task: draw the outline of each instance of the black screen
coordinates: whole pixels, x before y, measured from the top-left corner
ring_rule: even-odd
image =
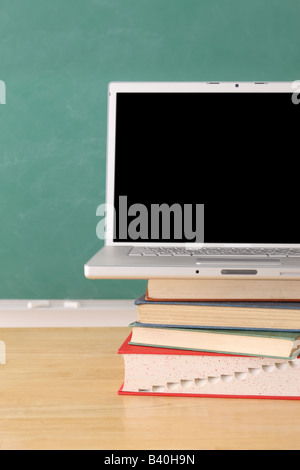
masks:
[[[156,242],[200,241],[185,237],[184,230],[181,240],[172,228],[167,240],[161,230],[158,238],[151,240],[151,205],[179,205],[184,209],[188,205],[192,206],[193,228],[197,229],[196,218],[196,204],[204,204],[204,243],[300,243],[298,211],[299,192],[298,161],[300,105],[293,104],[290,93],[118,93],[117,98],[116,131],[115,181],[114,203],[116,211],[116,226],[115,241]],[[145,206],[149,212],[148,228],[134,224],[140,234],[133,238],[120,224],[120,196],[127,203],[122,205],[122,210],[136,204]],[[138,216],[127,216],[121,220],[129,224]]]

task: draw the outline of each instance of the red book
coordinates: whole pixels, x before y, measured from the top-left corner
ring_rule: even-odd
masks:
[[[200,397],[287,399],[296,400],[300,399],[300,358],[291,361],[260,357],[236,356],[213,353],[185,350],[138,346],[130,344],[131,334],[121,346],[117,353],[124,355],[125,373],[124,382],[118,393],[122,395],[135,395]]]

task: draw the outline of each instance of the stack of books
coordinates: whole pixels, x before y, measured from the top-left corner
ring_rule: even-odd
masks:
[[[118,351],[124,357],[125,371],[124,382],[118,394],[135,395],[155,395],[258,398],[300,399],[300,282],[296,280],[180,280],[172,279],[156,280],[149,280],[146,294],[136,300],[137,312],[137,321],[131,324],[132,331]]]

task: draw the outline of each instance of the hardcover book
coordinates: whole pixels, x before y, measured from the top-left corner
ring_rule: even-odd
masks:
[[[147,286],[147,300],[255,300],[296,301],[300,301],[300,281],[295,279],[217,279],[149,279]]]
[[[252,329],[283,330],[300,331],[300,302],[234,301],[147,301],[145,294],[135,301],[137,308],[137,321],[140,323],[174,325],[192,326],[204,328],[221,328]]]
[[[289,361],[285,360],[260,357],[238,356],[231,356],[214,353],[206,353],[198,351],[167,349],[130,345],[131,334],[119,349],[118,353],[124,355],[125,373],[124,382],[118,393],[124,395],[190,396],[205,397],[265,398],[278,399],[300,399],[300,358]]]

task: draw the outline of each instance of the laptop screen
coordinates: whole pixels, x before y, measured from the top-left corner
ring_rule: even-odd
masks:
[[[114,205],[116,212],[114,241],[142,243],[187,243],[200,242],[221,244],[225,243],[266,244],[300,244],[299,201],[299,181],[297,159],[299,143],[300,105],[293,104],[290,93],[153,93],[117,93]]]

